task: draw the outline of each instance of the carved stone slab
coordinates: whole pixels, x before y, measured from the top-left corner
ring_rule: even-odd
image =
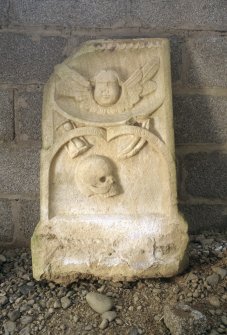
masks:
[[[67,284],[79,278],[93,275],[101,278],[117,280],[133,280],[137,278],[173,276],[183,270],[187,262],[186,250],[188,241],[187,226],[177,209],[176,178],[175,171],[169,50],[169,42],[164,39],[134,39],[130,40],[101,40],[88,42],[62,64],[56,66],[53,74],[45,87],[43,107],[43,132],[41,158],[41,218],[32,238],[33,275],[38,280],[45,279]]]

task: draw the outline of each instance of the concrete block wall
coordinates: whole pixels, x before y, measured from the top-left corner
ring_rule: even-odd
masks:
[[[227,226],[227,42],[227,4],[226,0],[90,0],[0,0],[0,228],[0,246],[11,247],[28,245],[33,230],[39,219],[39,152],[41,145],[41,111],[43,87],[53,70],[55,64],[62,62],[69,54],[83,42],[90,39],[109,38],[168,37],[171,43],[172,65],[172,79],[174,102],[174,117],[177,163],[179,208],[188,220],[191,233],[207,230],[224,230]]]

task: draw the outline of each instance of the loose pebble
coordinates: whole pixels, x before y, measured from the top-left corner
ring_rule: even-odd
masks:
[[[87,294],[86,297],[87,302],[92,309],[98,313],[101,314],[108,311],[112,309],[113,305],[113,301],[108,297],[105,295],[99,293],[93,292],[91,292]]]
[[[14,322],[15,321],[19,318],[20,318],[21,314],[19,310],[15,310],[8,313],[8,318],[12,321]]]
[[[210,296],[208,299],[208,300],[210,304],[211,305],[218,308],[219,306],[220,308],[220,301],[218,297],[216,296]]]
[[[63,309],[66,309],[71,306],[71,300],[67,297],[65,296],[61,298],[61,304]]]
[[[33,321],[33,317],[31,316],[25,316],[21,317],[21,318],[20,322],[21,320],[21,324],[26,325],[32,322]]]
[[[30,335],[30,326],[28,326],[24,327],[20,332],[19,335]]]
[[[5,335],[10,335],[15,333],[16,327],[16,323],[12,321],[6,321],[4,324]]]
[[[102,285],[101,287],[96,290],[100,293],[103,293],[105,289],[105,285]]]
[[[80,320],[79,319],[78,315],[74,315],[76,316],[73,316],[73,320],[75,324],[76,323]]]
[[[208,284],[212,286],[213,287],[217,285],[219,281],[219,275],[216,273],[211,274],[213,275],[208,276],[206,280]]]
[[[3,296],[1,297],[0,295],[0,306],[4,306],[6,303],[7,305],[8,299],[6,296]]]
[[[118,314],[114,311],[108,311],[106,312],[105,312],[101,315],[102,319],[106,319],[110,322],[111,322],[116,319],[117,315]]]
[[[224,316],[224,314],[221,318],[222,323],[226,326],[227,326],[227,316]]]
[[[107,319],[103,319],[100,325],[99,326],[100,329],[103,330],[107,328],[108,327],[109,321]]]
[[[30,286],[26,284],[24,285],[23,285],[19,287],[19,291],[20,291],[22,295],[28,295],[32,290],[33,292],[34,287]]]
[[[129,330],[127,334],[128,335],[139,335],[139,333],[137,327],[134,326],[130,329]]]
[[[6,257],[4,255],[0,254],[0,264],[4,263],[5,261],[6,263]]]
[[[116,324],[121,325],[123,324],[123,321],[121,319],[117,318],[115,320]]]
[[[201,313],[200,311],[196,310],[185,304],[179,303],[180,304],[168,305],[164,306],[164,320],[165,324],[170,331],[171,334],[175,335],[201,335],[208,328],[207,320],[206,316]]]
[[[214,329],[213,328],[209,334],[210,335],[218,335],[218,332]]]
[[[61,307],[61,304],[59,300],[56,300],[53,305],[54,308],[57,309]]]
[[[213,271],[221,277],[221,279],[224,279],[225,278],[227,274],[227,270],[223,268],[219,267],[215,267],[214,266]]]

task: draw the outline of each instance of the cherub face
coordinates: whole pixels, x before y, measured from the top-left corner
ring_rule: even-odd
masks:
[[[121,92],[121,88],[119,84],[119,80],[117,74],[113,71],[110,70],[106,71],[101,71],[95,78],[94,97],[97,103],[102,106],[106,107],[110,106],[114,104],[118,101]]]

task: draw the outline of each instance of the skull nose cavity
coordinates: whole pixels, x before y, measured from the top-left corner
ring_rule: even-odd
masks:
[[[115,181],[115,178],[112,176],[110,176],[110,180],[112,184],[113,183],[114,185]]]

